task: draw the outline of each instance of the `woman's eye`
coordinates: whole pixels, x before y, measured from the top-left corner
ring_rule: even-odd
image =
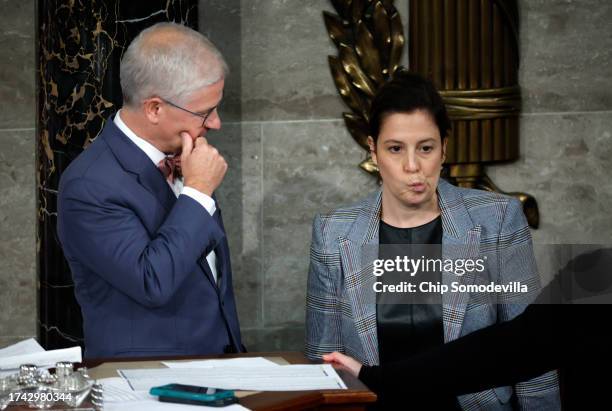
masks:
[[[421,149],[422,151],[427,153],[432,151],[433,150],[433,146],[422,146]]]
[[[397,153],[401,151],[401,147],[396,145],[397,146],[389,146],[389,148],[388,148],[391,153]]]

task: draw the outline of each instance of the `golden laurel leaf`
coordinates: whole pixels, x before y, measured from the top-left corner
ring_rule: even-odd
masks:
[[[328,57],[329,63],[335,84],[341,96],[346,104],[355,112],[360,114],[363,118],[367,118],[367,108],[364,103],[361,96],[357,93],[350,80],[348,75],[344,70],[338,57],[330,56]]]
[[[353,48],[346,45],[339,46],[339,58],[345,72],[351,77],[353,85],[365,93],[369,98],[373,98],[375,91],[375,86],[361,68],[358,58]]]
[[[392,76],[399,66],[405,40],[401,18],[392,0],[329,0],[337,13],[323,12],[324,22],[330,38],[338,48],[338,55],[328,57],[332,77],[338,91],[344,102],[353,112],[343,114],[346,126],[354,140],[369,153],[367,138],[369,134],[368,117],[372,99],[379,87]],[[359,165],[369,173],[376,174],[377,168],[369,157]]]
[[[348,34],[343,25],[342,21],[339,17],[332,14],[328,12],[323,12],[325,24],[330,37],[337,47],[343,44],[348,44]]]
[[[364,150],[369,151],[369,147],[367,142],[368,132],[368,126],[361,116],[351,113],[343,113],[343,117],[345,121],[345,125],[355,140]]]

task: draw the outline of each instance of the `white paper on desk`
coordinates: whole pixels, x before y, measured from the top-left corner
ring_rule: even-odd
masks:
[[[243,367],[180,368],[150,369],[130,369],[118,370],[119,374],[128,381],[131,387],[137,391],[147,390],[153,387],[173,383],[211,387],[222,389],[258,391],[294,391],[332,389],[348,389],[344,383],[330,364],[320,364],[318,365],[285,365],[274,367],[269,366]]]
[[[0,364],[1,364],[4,359],[9,359],[14,356],[30,354],[44,352],[44,350],[38,343],[34,338],[30,338],[4,348],[0,349]],[[10,375],[17,373],[19,369],[11,368],[4,370],[1,369],[4,368],[0,365],[0,379]]]
[[[22,355],[36,353],[45,351],[38,343],[34,338],[30,338],[4,348],[0,349],[0,361],[4,358],[18,355]]]
[[[3,370],[18,369],[21,364],[34,364],[40,367],[45,367],[54,366],[56,362],[63,361],[78,362],[82,362],[81,347],[77,346],[76,347],[54,350],[21,354],[0,358],[0,369]]]
[[[122,402],[137,401],[150,400],[154,398],[145,391],[133,391],[129,384],[123,378],[117,377],[112,378],[106,378],[98,380],[98,382],[102,383],[104,391],[104,403],[106,404],[110,402]]]
[[[204,410],[217,410],[222,409],[226,411],[243,411],[248,409],[238,404],[233,404],[222,408],[214,407],[198,406],[197,410],[191,405],[164,403],[158,401],[157,397],[149,395],[147,391],[133,391],[127,382],[123,378],[116,377],[114,378],[105,378],[98,381],[102,383],[104,390],[104,407],[105,411],[111,410],[114,411],[151,411],[172,409],[197,411]]]
[[[157,401],[159,400],[148,400],[144,401],[138,401],[122,403],[104,403],[104,411],[164,411],[168,410],[187,411],[203,411],[208,410],[213,411],[217,411],[221,410],[226,411],[249,411],[249,409],[239,404],[234,404],[223,407],[211,407],[198,405],[176,404]]]
[[[175,362],[161,362],[169,368],[200,368],[223,367],[232,367],[241,366],[245,367],[254,366],[278,366],[280,365],[261,357],[248,357],[244,358],[222,359]]]

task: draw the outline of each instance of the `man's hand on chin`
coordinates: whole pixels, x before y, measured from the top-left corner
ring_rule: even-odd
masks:
[[[198,137],[194,139],[186,132],[181,132],[182,141],[181,160],[182,173],[184,178],[184,185],[195,189],[211,197],[213,193],[221,183],[224,177],[228,167],[227,163],[223,157],[216,148],[210,145],[204,137]]]

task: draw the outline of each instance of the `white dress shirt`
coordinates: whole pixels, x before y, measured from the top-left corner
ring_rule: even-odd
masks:
[[[149,157],[156,167],[160,161],[167,157],[166,155],[151,144],[134,133],[121,119],[119,110],[116,114],[113,121],[118,128],[138,147]],[[201,205],[212,216],[216,210],[216,205],[214,200],[209,196],[191,187],[185,187],[182,177],[174,180],[174,184],[167,182],[176,196],[185,195],[193,199]],[[206,257],[208,263],[216,283],[217,281],[216,258],[216,254],[213,249]]]

